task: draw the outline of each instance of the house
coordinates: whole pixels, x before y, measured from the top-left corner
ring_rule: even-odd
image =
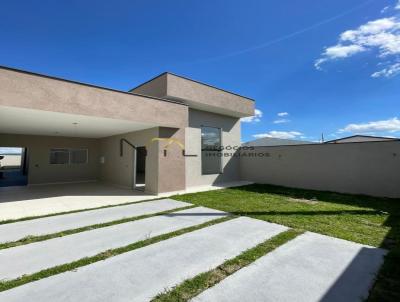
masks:
[[[276,138],[268,137],[263,137],[265,138],[261,138],[251,141],[241,144],[244,146],[279,146],[292,145],[313,144],[313,142],[298,140],[293,140]]]
[[[376,142],[387,141],[391,141],[400,140],[396,138],[382,137],[377,136],[359,135],[354,135],[352,136],[327,141],[324,143],[345,143],[364,142]]]
[[[100,181],[134,189],[145,187],[146,192],[155,193],[178,191],[197,186],[238,181],[238,158],[217,156],[215,151],[222,146],[240,146],[240,118],[254,115],[254,101],[249,98],[180,76],[170,73],[164,73],[128,91],[122,91],[43,75],[5,67],[0,67],[0,147],[22,148],[24,156],[21,169],[26,176],[28,185],[75,182]]]

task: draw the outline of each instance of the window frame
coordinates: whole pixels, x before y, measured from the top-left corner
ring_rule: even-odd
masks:
[[[49,164],[52,165],[68,165],[70,160],[70,153],[68,148],[50,148],[49,151]],[[52,162],[52,153],[59,151],[60,150],[65,150],[68,155],[68,159],[67,162],[63,163],[60,163]]]
[[[222,156],[218,158],[220,159],[219,164],[218,172],[212,173],[207,173],[203,172],[203,153],[202,155],[203,149],[203,135],[202,137],[203,132],[203,128],[209,128],[218,129],[220,141],[220,147],[221,149],[223,145],[223,132],[221,127],[210,126],[206,125],[201,125],[200,128],[201,141],[200,145],[201,153],[200,159],[201,163],[201,175],[218,175],[223,174],[223,160]],[[222,149],[220,150],[216,152],[222,152]]]
[[[77,165],[88,164],[89,153],[88,152],[88,148],[70,148],[69,151],[69,164],[72,165]],[[72,161],[72,151],[85,151],[86,155],[86,161],[81,163],[73,162]]]
[[[87,148],[64,148],[59,147],[55,148],[49,148],[49,165],[55,165],[59,166],[64,165],[62,166],[69,165],[81,165],[88,164],[89,160],[89,149]],[[52,163],[51,160],[51,155],[54,150],[66,150],[68,154],[68,161],[64,163]],[[81,163],[73,163],[72,160],[72,151],[74,150],[85,150],[86,152],[86,161]]]

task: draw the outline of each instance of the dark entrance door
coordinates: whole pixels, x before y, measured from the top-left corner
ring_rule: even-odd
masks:
[[[136,147],[136,183],[135,188],[139,190],[144,190],[145,188],[145,184],[146,164],[146,156],[147,154],[146,147]]]

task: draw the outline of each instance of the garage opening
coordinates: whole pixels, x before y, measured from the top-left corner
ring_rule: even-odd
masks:
[[[23,147],[0,147],[0,187],[15,186],[23,186],[27,185],[28,181],[28,156],[27,148]]]
[[[145,172],[146,162],[146,156],[147,154],[146,147],[142,146],[143,147],[136,147],[136,178],[135,176],[136,182],[135,189],[144,191],[145,189],[145,176],[146,170]]]

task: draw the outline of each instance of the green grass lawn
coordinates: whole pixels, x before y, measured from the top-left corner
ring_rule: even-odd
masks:
[[[400,199],[391,199],[354,195],[296,189],[267,185],[254,185],[197,193],[173,196],[174,199],[188,202],[233,213],[237,215],[243,215],[284,225],[300,230],[306,230],[377,247],[382,247],[391,251],[386,259],[370,297],[369,301],[400,301]]]

